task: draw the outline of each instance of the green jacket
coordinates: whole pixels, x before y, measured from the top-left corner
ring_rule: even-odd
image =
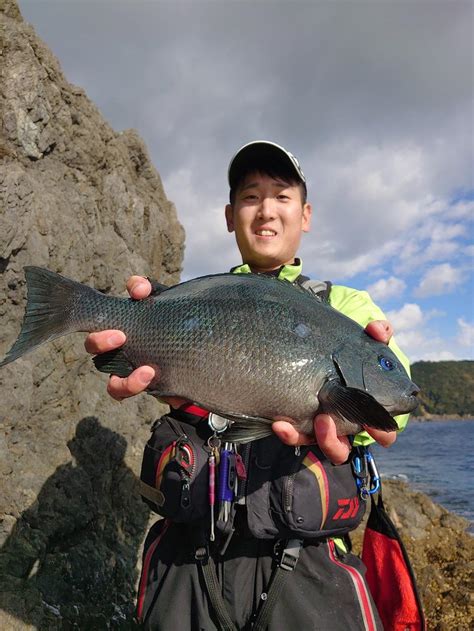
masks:
[[[365,328],[371,321],[387,319],[383,312],[372,300],[367,292],[339,285],[332,285],[329,297],[329,304],[334,308],[355,321]],[[282,266],[278,274],[278,278],[294,282],[302,272],[302,259],[296,259],[295,264]],[[409,360],[392,338],[388,344],[410,375],[410,369]],[[355,437],[354,445],[366,445],[374,442],[367,432],[361,432]],[[394,417],[400,430],[404,429],[409,418],[409,414]],[[232,273],[251,273],[250,268],[246,263],[232,269]]]

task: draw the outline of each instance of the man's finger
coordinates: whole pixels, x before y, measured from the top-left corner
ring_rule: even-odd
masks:
[[[377,320],[369,323],[365,328],[366,333],[376,340],[384,343],[388,344],[393,334],[393,328],[390,322],[386,320]]]
[[[392,445],[396,441],[397,435],[397,431],[385,432],[385,431],[367,427],[365,426],[364,428],[371,437],[379,444],[384,447],[388,447]]]
[[[314,430],[317,443],[327,458],[334,464],[341,464],[347,460],[351,449],[349,441],[346,436],[337,436],[336,426],[334,421],[329,414],[320,414],[315,417],[314,426]]]
[[[142,366],[134,370],[127,378],[121,378],[112,374],[107,385],[107,391],[113,399],[120,400],[133,396],[144,391],[154,378],[155,376],[155,370],[149,366]]]
[[[272,429],[281,441],[286,444],[291,446],[295,446],[314,443],[315,441],[314,437],[299,432],[291,422],[284,420],[280,416],[280,420],[276,420],[272,425]]]
[[[140,276],[133,275],[129,278],[126,285],[128,292],[132,298],[137,299],[142,299],[147,297],[150,295],[152,287],[150,282],[147,278]]]
[[[91,354],[100,354],[117,348],[124,344],[126,340],[125,334],[119,330],[104,330],[106,331],[95,332],[88,335],[84,344],[86,351]]]

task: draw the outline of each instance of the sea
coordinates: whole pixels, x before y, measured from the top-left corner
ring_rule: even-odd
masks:
[[[374,445],[372,449],[381,476],[407,481],[412,488],[424,492],[434,501],[449,510],[469,520],[470,524],[469,532],[474,533],[474,420],[444,420],[442,421],[410,421],[405,431],[399,434],[396,443],[387,449]]]

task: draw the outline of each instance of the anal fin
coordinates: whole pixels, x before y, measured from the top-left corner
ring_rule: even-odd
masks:
[[[223,434],[224,441],[237,443],[241,444],[264,438],[273,434],[271,427],[273,420],[264,418],[245,415],[236,415],[219,412],[219,415],[232,421],[232,425]]]

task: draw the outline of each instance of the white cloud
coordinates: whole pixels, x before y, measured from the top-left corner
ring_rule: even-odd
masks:
[[[466,236],[468,216],[460,210],[460,204],[451,205],[450,199],[455,181],[441,183],[436,178],[440,158],[437,154],[440,148],[427,142],[387,142],[371,145],[353,137],[343,140],[339,138],[319,147],[303,162],[309,183],[310,199],[315,206],[314,234],[304,244],[304,259],[313,261],[315,270],[323,269],[326,277],[348,278],[381,266],[400,275],[422,270],[422,266],[432,261],[447,261],[458,256],[462,246],[459,240]]]
[[[416,296],[423,297],[438,295],[452,292],[464,279],[464,274],[463,270],[454,267],[448,263],[443,263],[429,269],[424,275],[414,293]]]
[[[398,345],[402,348],[409,358],[411,363],[420,360],[430,361],[453,360],[462,358],[462,353],[458,354],[447,340],[440,336],[426,331],[422,327],[411,331],[406,331],[399,333],[395,332],[395,337]]]
[[[406,288],[406,283],[401,279],[391,276],[388,278],[382,278],[367,287],[367,290],[373,299],[382,301],[393,296],[401,296]]]
[[[180,206],[187,209],[186,214],[180,215],[186,234],[183,280],[207,274],[227,271],[233,266],[241,263],[241,257],[232,234],[227,233],[224,211],[225,204],[219,205],[218,200],[214,199],[208,204],[203,204],[202,199],[195,194],[192,173],[190,169],[180,169],[171,174],[164,182],[167,193]]]
[[[400,332],[404,332],[419,327],[425,320],[425,316],[422,311],[422,310],[418,304],[410,303],[405,303],[401,309],[387,312],[387,317],[394,327],[395,331]]]
[[[471,357],[474,353],[474,323],[467,322],[462,318],[457,319],[458,329],[457,341],[459,345],[465,347]]]
[[[411,362],[419,360],[435,361],[448,360],[470,359],[474,358],[474,350],[472,342],[474,338],[474,325],[465,322],[462,318],[458,320],[458,334],[454,338],[441,336],[436,328],[430,325],[430,321],[435,318],[444,318],[446,314],[437,310],[431,310],[425,313],[418,304],[407,303],[400,309],[387,312],[387,317],[394,326],[395,338],[398,344],[408,356]]]

